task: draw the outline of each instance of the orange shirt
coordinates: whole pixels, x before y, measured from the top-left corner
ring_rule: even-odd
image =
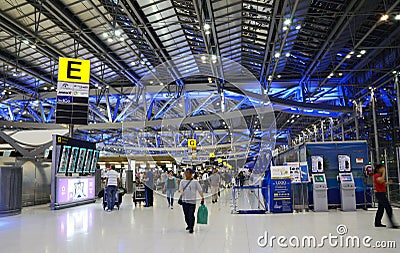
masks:
[[[377,182],[377,178],[381,177],[382,176],[378,173],[374,174],[374,182],[376,190],[376,192],[386,192],[386,183],[384,182],[381,183]]]

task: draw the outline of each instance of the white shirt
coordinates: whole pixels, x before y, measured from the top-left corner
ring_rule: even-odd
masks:
[[[107,179],[108,177],[107,186],[117,186],[118,184],[119,173],[114,170],[109,170],[106,175]]]
[[[184,194],[182,197],[182,201],[188,203],[192,204],[196,204],[196,192],[202,192],[202,188],[200,184],[197,180],[192,180],[188,186],[186,187],[186,186],[189,182],[189,180],[183,179],[180,183],[179,190],[182,191],[185,187]]]

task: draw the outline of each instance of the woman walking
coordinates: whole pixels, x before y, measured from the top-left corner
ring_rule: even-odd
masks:
[[[168,208],[169,206],[172,210],[173,208],[174,195],[177,188],[177,183],[172,171],[169,171],[168,175],[165,182],[165,187],[168,203]]]
[[[194,229],[195,219],[195,215],[194,215],[196,207],[196,192],[198,192],[201,197],[201,203],[204,204],[204,197],[201,185],[197,180],[193,180],[193,172],[190,168],[185,171],[185,179],[180,182],[179,190],[182,196],[182,204],[185,220],[187,226],[186,230],[190,232],[188,233],[193,233]]]

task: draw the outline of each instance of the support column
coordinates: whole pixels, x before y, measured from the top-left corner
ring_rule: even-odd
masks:
[[[371,91],[372,110],[373,121],[374,131],[375,143],[376,161],[378,162],[380,161],[379,150],[379,144],[378,131],[377,124],[376,120],[377,120],[376,114],[374,90]]]
[[[341,137],[342,141],[345,141],[344,124],[342,121],[341,126],[341,130],[342,134],[341,132],[342,139]]]
[[[69,137],[71,137],[72,139],[74,131],[74,126],[75,125],[71,124],[69,126]]]
[[[317,128],[315,124],[314,127],[314,141],[317,142]]]
[[[399,125],[399,129],[400,127],[400,86],[399,82],[398,73],[396,73],[395,78],[395,85],[396,93],[397,107],[398,117]]]
[[[356,136],[356,140],[359,140],[359,126],[358,115],[357,108],[356,106],[356,110],[354,114],[355,126]]]
[[[322,142],[326,141],[325,140],[325,136],[323,135],[325,135],[324,130],[324,121],[321,121],[321,130]]]

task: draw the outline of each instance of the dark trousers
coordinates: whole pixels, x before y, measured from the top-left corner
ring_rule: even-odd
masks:
[[[385,192],[376,192],[375,194],[376,198],[378,201],[378,209],[376,213],[375,220],[375,225],[377,225],[381,224],[381,222],[384,212],[385,209],[388,216],[390,223],[391,226],[395,226],[392,216],[393,216],[393,211],[386,194]]]
[[[144,205],[149,206],[153,206],[153,190],[145,185],[145,194],[146,204]]]
[[[109,185],[111,186],[107,186],[106,192],[107,194],[107,206],[108,210],[113,210],[115,204],[116,198],[115,199],[117,188],[117,186]]]
[[[193,229],[194,228],[195,220],[195,210],[196,206],[195,204],[191,204],[183,202],[183,204],[182,204],[185,220],[186,223],[189,229]]]

